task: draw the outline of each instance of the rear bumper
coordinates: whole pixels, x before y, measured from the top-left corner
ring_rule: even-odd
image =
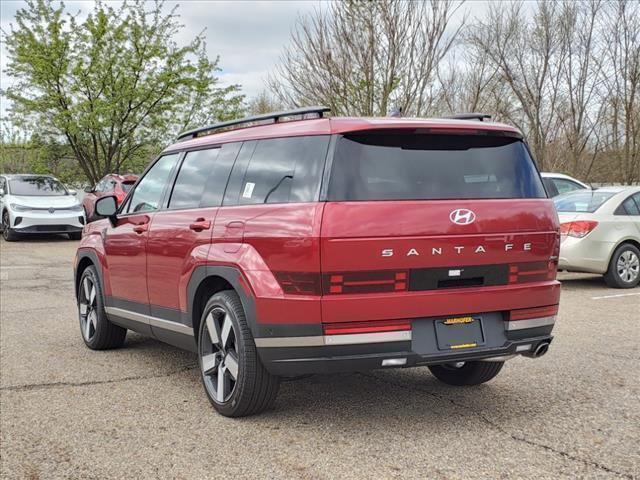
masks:
[[[505,331],[499,333],[494,342],[488,342],[484,346],[459,350],[439,350],[431,345],[425,350],[423,341],[419,344],[415,322],[411,331],[386,332],[373,334],[261,338],[255,339],[262,362],[272,374],[284,376],[325,373],[348,372],[394,367],[410,367],[414,366],[476,360],[504,360],[514,355],[531,355],[541,343],[550,343],[553,338],[551,334],[555,317],[548,318],[521,320],[514,322],[502,322]],[[421,328],[423,337],[427,335],[434,319],[421,319],[415,321],[426,322],[426,328]]]
[[[558,269],[572,271],[601,274],[607,271],[610,257],[616,244],[611,242],[594,241],[588,235],[583,238],[566,237],[562,239],[558,265]]]

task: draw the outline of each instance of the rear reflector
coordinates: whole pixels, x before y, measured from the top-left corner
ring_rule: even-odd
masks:
[[[411,330],[411,322],[408,320],[387,320],[385,321],[346,322],[342,323],[330,324],[324,324],[323,329],[325,335],[334,335],[351,334],[370,333]]]
[[[558,311],[558,304],[554,305],[524,309],[510,310],[509,321],[513,321],[544,317],[548,317],[557,315]]]
[[[560,226],[560,231],[561,235],[565,235],[570,236],[577,238],[583,238],[588,234],[598,225],[598,221],[575,221],[571,222],[563,223]]]

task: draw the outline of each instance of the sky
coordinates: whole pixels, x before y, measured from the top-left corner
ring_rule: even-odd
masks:
[[[179,2],[167,1],[167,10],[179,4],[177,13],[185,27],[177,41],[184,44],[204,29],[209,55],[213,58],[219,54],[221,69],[220,78],[223,84],[240,84],[244,93],[250,98],[260,93],[265,87],[265,80],[276,64],[283,49],[289,42],[290,35],[297,18],[301,15],[312,13],[314,9],[327,9],[327,1],[317,0],[296,1],[289,0],[255,1],[184,0]],[[16,12],[25,3],[21,1],[7,0],[0,0],[0,27],[7,32]],[[93,6],[93,1],[67,0],[65,3],[69,12],[89,12]],[[5,89],[10,80],[4,73],[7,58],[4,44],[0,50],[0,87]],[[465,10],[473,16],[486,9],[487,1],[470,0],[465,6]],[[5,114],[6,103],[4,98],[0,110],[0,114]],[[454,20],[459,22],[463,15],[461,11]]]

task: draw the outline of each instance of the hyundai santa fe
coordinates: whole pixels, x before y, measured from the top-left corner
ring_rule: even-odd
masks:
[[[75,262],[76,288],[81,334],[89,349],[106,349],[122,346],[128,329],[197,353],[204,390],[216,410],[227,417],[259,413],[273,404],[281,378],[311,374],[426,365],[439,380],[452,385],[478,385],[495,377],[508,359],[518,355],[540,357],[549,349],[561,291],[556,276],[560,240],[557,214],[519,131],[507,125],[479,120],[377,118],[327,118],[327,108],[316,107],[260,116],[204,127],[182,134],[147,169],[118,208],[112,195],[96,200],[96,220],[85,227]]]

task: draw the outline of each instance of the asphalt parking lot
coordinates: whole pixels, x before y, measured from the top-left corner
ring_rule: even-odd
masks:
[[[274,410],[257,417],[234,420],[216,415],[203,393],[194,355],[131,333],[124,349],[96,353],[85,348],[79,332],[73,290],[72,262],[77,243],[59,237],[0,244],[0,449],[2,478],[297,478],[432,478],[640,478],[640,292],[608,289],[599,277],[564,273],[560,315],[550,353],[538,360],[518,358],[509,362],[496,380],[476,388],[462,389],[439,384],[426,368],[378,371],[328,377],[314,377],[283,383]]]

